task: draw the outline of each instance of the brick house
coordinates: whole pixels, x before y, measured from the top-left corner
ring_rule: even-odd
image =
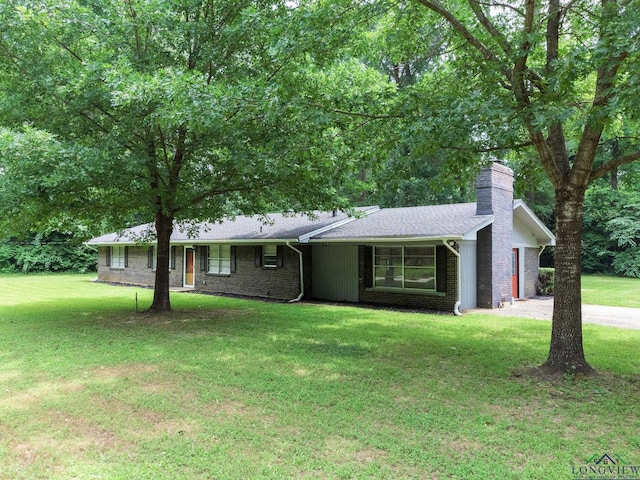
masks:
[[[352,218],[341,212],[317,212],[312,217],[274,213],[266,218],[240,216],[213,224],[201,224],[188,228],[177,225],[171,238],[170,281],[172,287],[183,287],[205,292],[242,295],[285,300],[315,299],[345,302],[381,304],[457,312],[474,307],[495,308],[516,299],[536,295],[539,255],[545,246],[554,244],[554,236],[522,201],[513,199],[513,171],[500,164],[494,164],[477,175],[477,203],[399,208],[360,207]],[[155,272],[155,245],[144,240],[153,237],[153,224],[147,224],[92,239],[89,243],[98,247],[98,281],[153,285]]]

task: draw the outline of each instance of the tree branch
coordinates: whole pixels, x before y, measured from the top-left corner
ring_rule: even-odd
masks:
[[[576,152],[576,160],[573,166],[573,171],[584,182],[585,188],[593,177],[590,163],[588,167],[582,160],[583,158],[592,159],[598,147],[605,124],[601,114],[601,109],[606,107],[614,95],[614,86],[618,71],[621,65],[628,56],[628,52],[623,51],[616,55],[608,58],[606,64],[598,68],[597,73],[594,97],[587,121]],[[616,18],[618,13],[616,0],[602,0],[602,31],[598,42],[606,41],[606,24]],[[602,168],[609,164],[605,164]]]
[[[510,150],[528,147],[532,146],[533,142],[530,141],[512,145],[498,146],[479,148],[464,147],[452,146],[441,146],[439,147],[448,150],[466,151],[470,151],[478,153],[487,153],[506,150]]]
[[[470,32],[458,18],[438,0],[416,0],[421,4],[428,9],[436,13],[442,17],[466,40],[487,60],[496,64],[500,71],[506,78],[510,80],[512,74],[511,70],[503,65],[499,57],[486,46],[483,42]]]
[[[328,111],[342,115],[349,116],[364,118],[377,120],[392,119],[400,119],[405,117],[398,115],[387,115],[373,114],[358,112],[348,111],[340,109],[330,108],[324,106],[319,104],[305,103],[306,106],[311,107],[318,108],[323,110]]]
[[[77,60],[82,64],[84,64],[84,63],[83,59],[79,55],[63,42],[60,40],[58,38],[55,34],[51,34],[53,39],[57,43]],[[50,29],[49,28],[46,24],[42,22],[38,22],[44,29],[48,31]]]
[[[139,28],[137,20],[137,14],[130,0],[127,0],[126,3],[129,10],[129,14],[133,23],[133,29],[135,44],[135,51],[139,61],[143,60],[142,59],[142,46],[139,32]]]
[[[497,42],[507,55],[511,55],[512,51],[511,45],[504,35],[500,32],[497,29],[491,21],[485,14],[477,0],[467,0],[474,14],[480,23]]]
[[[212,188],[198,195],[192,197],[190,201],[192,205],[196,205],[204,200],[208,198],[225,194],[237,192],[250,191],[259,188],[266,188],[277,184],[279,181],[270,181],[268,182],[244,183],[230,187],[222,188]]]
[[[476,3],[490,7],[498,7],[511,10],[524,17],[524,11],[512,5],[498,2],[478,2]]]
[[[598,168],[592,171],[588,181],[591,182],[597,179],[602,177],[611,171],[621,166],[631,163],[636,160],[640,159],[640,150],[629,154],[628,154],[614,158]]]
[[[54,35],[53,34],[53,39],[65,50],[69,53],[77,60],[82,64],[84,64],[84,60],[74,51],[68,46]],[[43,25],[46,29],[47,27]]]
[[[547,76],[552,77],[555,73],[555,63],[559,57],[560,22],[562,13],[559,0],[550,0],[548,10],[546,36],[546,52],[545,69]],[[554,122],[549,126],[548,133],[548,144],[553,154],[554,168],[563,174],[569,169],[569,164],[563,125],[561,122]]]

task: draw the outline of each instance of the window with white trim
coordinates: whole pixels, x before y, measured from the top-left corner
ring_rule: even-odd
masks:
[[[425,291],[436,291],[436,253],[435,246],[399,246],[381,247],[375,246],[374,251],[374,287],[380,287],[402,289],[411,289]]]
[[[208,262],[207,273],[216,274],[231,274],[231,246],[229,245],[219,244],[221,245],[209,245],[208,250]]]
[[[157,268],[157,261],[158,247],[154,245],[149,246],[147,253],[147,267],[155,271]],[[176,266],[175,264],[176,258],[176,246],[170,246],[169,251],[169,270],[175,270]]]
[[[110,267],[116,269],[124,269],[126,265],[126,246],[117,245],[111,247]]]
[[[156,247],[154,246],[149,246],[147,255],[148,255],[147,263],[147,267],[156,270],[157,266],[157,260]]]
[[[263,259],[262,266],[268,268],[277,268],[278,264],[277,245],[267,244],[262,247],[262,251]]]

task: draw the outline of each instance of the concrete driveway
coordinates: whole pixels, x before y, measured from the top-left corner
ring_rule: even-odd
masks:
[[[582,309],[583,323],[591,323],[622,328],[640,329],[640,309],[633,308],[592,305],[583,304]],[[488,313],[504,316],[511,316],[545,320],[552,320],[553,297],[534,297],[536,298],[517,300],[512,305],[497,309],[470,309],[462,312],[463,314]]]

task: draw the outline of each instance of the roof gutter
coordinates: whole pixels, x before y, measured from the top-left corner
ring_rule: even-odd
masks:
[[[304,294],[304,288],[303,265],[303,253],[298,249],[292,246],[289,241],[285,242],[285,245],[297,253],[298,253],[299,259],[299,269],[300,287],[300,291],[299,295],[295,298],[289,301],[289,303],[293,303],[298,302],[303,298]]]
[[[456,243],[452,240],[447,241],[443,239],[442,241],[444,246],[448,248],[457,258],[457,300],[454,306],[453,313],[457,316],[463,316],[459,309],[461,305],[461,267],[460,256],[459,252],[454,249],[453,246]]]

